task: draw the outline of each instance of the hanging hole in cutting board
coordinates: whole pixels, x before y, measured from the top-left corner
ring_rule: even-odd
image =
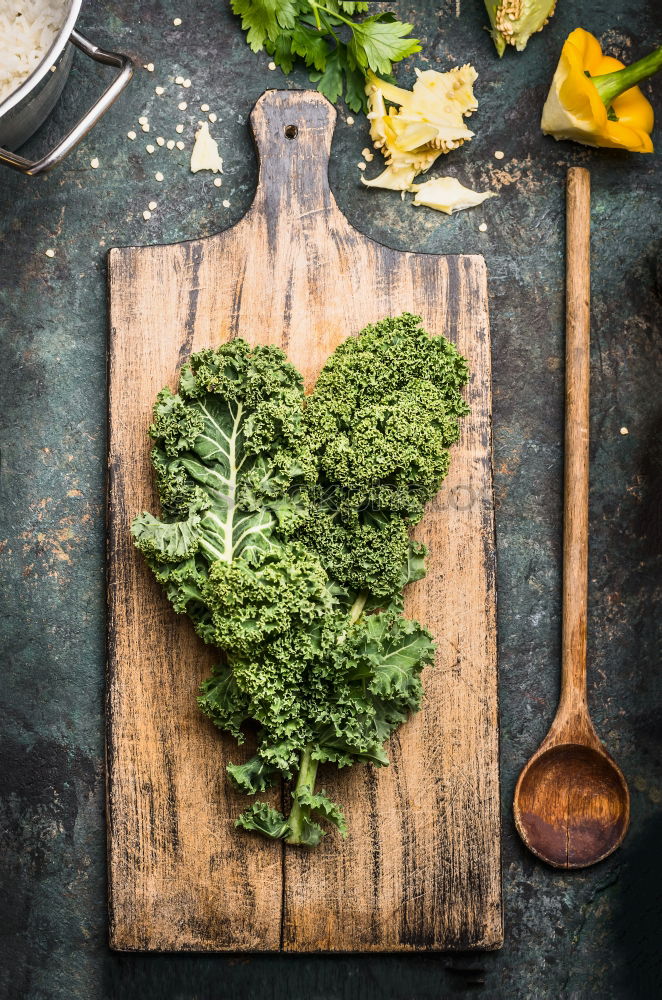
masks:
[[[284,133],[287,139],[292,140],[296,138],[298,134],[298,127],[293,124],[289,124],[284,129]]]

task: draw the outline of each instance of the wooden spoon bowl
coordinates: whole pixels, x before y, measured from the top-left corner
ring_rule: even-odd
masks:
[[[629,817],[629,795],[625,780],[619,768],[605,750],[573,743],[566,743],[541,750],[521,773],[515,795],[515,820],[518,831],[528,848],[542,860],[555,867],[570,869],[584,867],[604,859],[621,844],[627,830]]]

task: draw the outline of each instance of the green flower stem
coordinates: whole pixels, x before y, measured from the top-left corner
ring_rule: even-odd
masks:
[[[648,55],[629,66],[617,71],[597,76],[591,77],[591,81],[595,86],[604,104],[608,108],[614,99],[643,80],[653,75],[662,68],[662,45]]]
[[[308,747],[302,754],[299,773],[295,788],[297,792],[306,785],[313,794],[318,766],[318,761],[312,759],[311,751]],[[287,821],[291,834],[285,839],[288,844],[301,844],[303,819],[301,805],[295,796],[291,811]]]

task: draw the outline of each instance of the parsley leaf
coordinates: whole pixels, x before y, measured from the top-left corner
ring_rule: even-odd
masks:
[[[254,52],[266,50],[285,74],[290,73],[299,60],[306,66],[310,79],[321,93],[334,103],[343,95],[349,108],[356,112],[366,109],[365,78],[369,70],[384,76],[390,75],[393,63],[421,50],[419,42],[409,36],[414,26],[397,20],[392,13],[381,13],[356,21],[356,15],[367,12],[368,4],[363,0],[325,0],[324,4],[317,0],[231,0],[231,9],[239,16],[249,45]]]
[[[418,40],[403,37],[413,31],[413,25],[396,21],[391,14],[378,14],[352,26],[352,38],[349,44],[349,55],[363,71],[370,69],[378,74],[391,73],[392,63],[421,50]]]
[[[324,71],[329,55],[329,46],[323,35],[319,32],[306,26],[300,22],[295,28],[292,35],[292,52],[304,59],[307,66],[311,66],[318,71]]]
[[[318,91],[333,104],[339,99],[343,92],[343,71],[340,60],[341,45],[329,53],[323,72],[311,73],[310,78],[311,82],[316,83]],[[343,49],[346,48],[341,43]]]
[[[295,25],[297,16],[299,12],[299,4],[294,0],[231,0],[231,7],[234,13],[241,17],[243,30],[247,32],[246,39],[251,49],[255,52],[262,51],[267,41],[276,43],[283,30],[292,29]]]

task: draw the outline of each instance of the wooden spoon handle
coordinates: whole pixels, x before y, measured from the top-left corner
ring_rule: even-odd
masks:
[[[588,169],[571,167],[567,176],[566,251],[566,356],[563,580],[562,681],[559,714],[566,716],[586,712],[586,660],[587,638],[588,570],[590,325],[590,177]]]

